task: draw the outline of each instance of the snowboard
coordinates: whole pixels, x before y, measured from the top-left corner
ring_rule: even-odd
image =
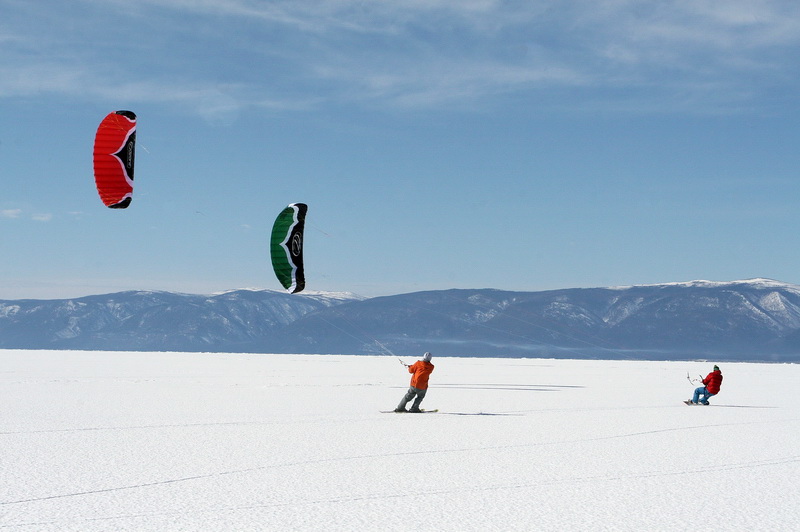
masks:
[[[708,404],[702,403],[694,403],[690,400],[685,400],[684,403],[689,406],[709,406]]]
[[[435,409],[431,410],[421,409],[419,413],[437,413],[439,409]],[[401,414],[410,413],[417,413],[415,412],[396,412],[393,410],[390,410],[386,411],[381,411],[381,413],[403,413]]]

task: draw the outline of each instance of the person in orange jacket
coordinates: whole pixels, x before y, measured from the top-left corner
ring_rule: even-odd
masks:
[[[713,396],[719,393],[723,377],[720,368],[714,364],[713,371],[706,376],[702,381],[703,386],[697,388],[694,393],[693,397],[690,401],[686,401],[687,404],[699,404],[707,405],[709,404],[708,399]]]
[[[429,352],[425,352],[422,359],[411,365],[404,364],[412,375],[410,386],[408,390],[395,410],[395,412],[403,412],[420,413],[420,404],[427,392],[429,376],[434,371],[434,366],[430,361],[433,355]],[[415,399],[410,409],[406,411],[406,404],[413,399]]]

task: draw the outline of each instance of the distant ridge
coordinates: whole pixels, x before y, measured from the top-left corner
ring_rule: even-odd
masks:
[[[306,293],[293,295],[267,290],[233,290],[208,296],[152,291],[136,291],[61,300],[26,300],[0,301],[0,348],[291,353],[395,354],[409,357],[429,349],[439,355],[466,356],[626,359],[701,359],[800,362],[800,287],[766,278],[728,282],[696,281],[643,285],[522,292],[487,289],[458,289],[420,292],[364,299],[348,293]]]

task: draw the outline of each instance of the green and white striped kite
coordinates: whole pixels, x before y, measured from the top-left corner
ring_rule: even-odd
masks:
[[[303,263],[303,241],[304,223],[308,205],[301,203],[294,203],[287,206],[278,216],[273,226],[271,237],[271,260],[276,275],[281,284],[291,293],[301,292],[305,286],[305,281]]]

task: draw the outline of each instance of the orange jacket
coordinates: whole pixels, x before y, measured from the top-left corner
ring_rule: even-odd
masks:
[[[434,364],[420,360],[407,367],[408,371],[413,374],[411,380],[410,386],[419,389],[427,389],[429,377],[434,369]]]

